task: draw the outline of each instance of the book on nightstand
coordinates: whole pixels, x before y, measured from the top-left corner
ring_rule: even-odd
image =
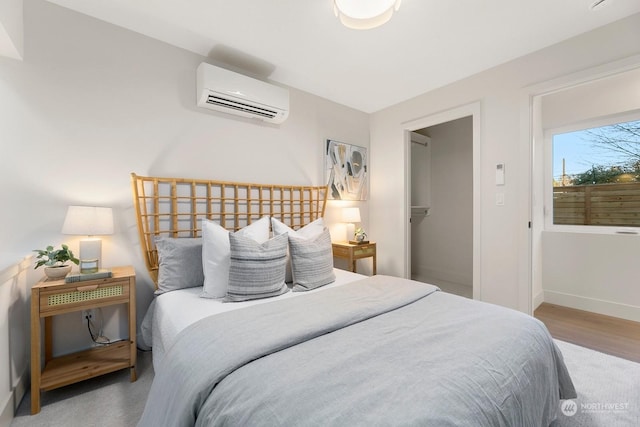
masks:
[[[65,283],[71,283],[84,281],[97,279],[104,278],[108,278],[112,277],[112,271],[108,269],[101,269],[96,272],[92,273],[81,273],[71,274],[67,275],[65,279]]]

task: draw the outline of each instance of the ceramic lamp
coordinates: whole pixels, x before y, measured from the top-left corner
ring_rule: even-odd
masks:
[[[347,224],[346,231],[346,241],[354,239],[355,229],[355,223],[361,222],[360,211],[358,207],[349,207],[347,208],[343,208],[342,213],[342,221]]]

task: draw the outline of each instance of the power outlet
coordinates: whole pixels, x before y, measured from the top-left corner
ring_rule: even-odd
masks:
[[[86,324],[87,320],[87,316],[90,320],[94,320],[95,318],[95,313],[94,309],[89,309],[87,310],[82,310],[82,322]]]

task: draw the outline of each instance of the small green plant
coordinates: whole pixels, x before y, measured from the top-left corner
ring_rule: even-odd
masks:
[[[77,265],[79,264],[79,259],[75,258],[72,252],[66,244],[62,244],[60,249],[54,250],[54,246],[48,246],[43,250],[33,250],[38,254],[36,258],[38,260],[35,265],[34,270],[41,266],[53,267],[65,265],[69,260]]]
[[[355,230],[354,234],[354,238],[358,241],[362,241],[366,239],[367,235],[363,228],[359,227]]]

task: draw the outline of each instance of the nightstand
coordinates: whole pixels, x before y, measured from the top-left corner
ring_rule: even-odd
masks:
[[[62,279],[56,280],[44,279],[32,287],[31,294],[31,415],[40,412],[40,393],[108,373],[122,369],[130,369],[130,382],[136,381],[136,335],[135,272],[132,266],[112,268],[112,277],[69,283]],[[117,304],[126,304],[128,309],[129,338],[106,345],[97,346],[84,351],[53,358],[52,316],[96,308]],[[44,369],[41,361],[43,336],[44,338]],[[41,319],[44,319],[44,334],[41,330]]]
[[[346,259],[348,262],[349,271],[356,272],[356,260],[365,258],[372,257],[373,267],[372,269],[373,275],[376,275],[377,264],[376,255],[376,243],[372,242],[360,244],[353,244],[346,242],[340,242],[336,243],[332,243],[333,255],[336,258]]]

